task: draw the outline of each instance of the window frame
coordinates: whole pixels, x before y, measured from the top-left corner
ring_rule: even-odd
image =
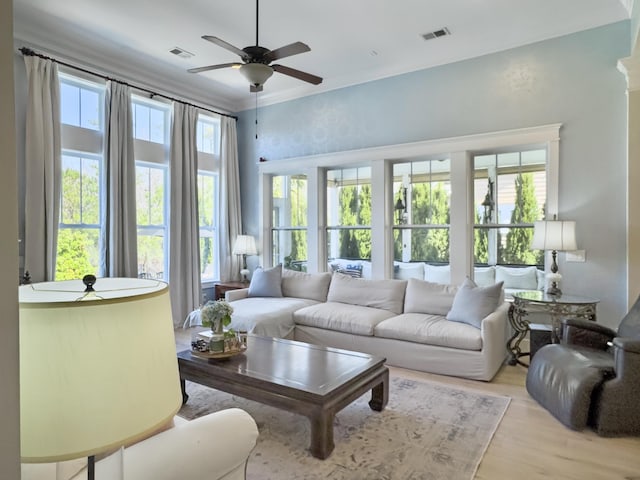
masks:
[[[304,173],[310,178],[308,196],[309,220],[308,224],[309,232],[319,232],[308,236],[308,252],[317,251],[316,258],[309,258],[309,272],[326,271],[326,250],[323,246],[326,214],[323,175],[325,169],[369,164],[372,168],[372,279],[393,278],[393,247],[392,243],[393,207],[392,166],[394,162],[405,162],[409,159],[437,158],[447,154],[451,162],[451,184],[450,259],[452,283],[460,283],[473,272],[473,198],[471,194],[473,171],[471,157],[486,151],[497,152],[514,149],[547,148],[547,218],[558,212],[558,183],[560,130],[562,123],[541,126],[432,140],[316,155],[307,157],[297,157],[259,164],[259,194],[262,201],[262,213],[259,217],[261,232],[269,232],[271,209],[269,176],[291,172]],[[262,235],[262,252],[270,252],[271,242],[268,235]],[[264,266],[271,266],[271,259],[264,255],[261,261]]]

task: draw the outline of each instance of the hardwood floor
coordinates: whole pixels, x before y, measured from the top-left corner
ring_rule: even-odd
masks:
[[[559,480],[640,480],[640,438],[601,438],[591,431],[575,432],[566,428],[529,397],[524,386],[526,373],[526,367],[505,365],[491,383],[467,380],[390,367],[391,376],[398,375],[411,379],[428,381],[511,397],[511,403],[478,469],[476,480],[504,480],[516,478],[524,480],[550,479]],[[193,329],[186,330],[176,329],[177,350],[188,348]]]

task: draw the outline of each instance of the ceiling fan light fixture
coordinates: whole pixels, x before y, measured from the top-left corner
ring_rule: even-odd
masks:
[[[269,66],[261,63],[248,63],[240,66],[240,73],[253,85],[262,85],[271,77],[273,73],[273,69]]]

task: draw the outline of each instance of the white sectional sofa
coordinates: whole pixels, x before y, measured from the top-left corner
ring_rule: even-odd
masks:
[[[414,278],[406,280],[371,280],[353,277],[339,273],[325,273],[311,274],[284,270],[281,274],[280,291],[261,292],[252,288],[226,292],[227,297],[234,309],[230,327],[247,331],[260,335],[286,337],[310,343],[364,352],[385,357],[390,365],[435,373],[487,381],[491,380],[505,359],[508,328],[507,316],[508,304],[504,302],[504,295],[500,284],[484,287],[477,287],[467,284],[460,287],[430,282]],[[271,287],[276,282],[272,276]]]

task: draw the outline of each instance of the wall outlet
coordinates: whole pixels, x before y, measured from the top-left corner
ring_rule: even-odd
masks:
[[[567,251],[566,254],[566,259],[565,257],[566,262],[585,262],[586,260],[586,251],[584,250],[578,250],[574,251]]]

